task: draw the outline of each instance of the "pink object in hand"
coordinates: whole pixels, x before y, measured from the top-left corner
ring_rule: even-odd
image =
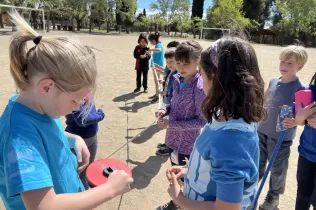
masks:
[[[313,94],[311,90],[301,90],[297,92],[296,91],[295,98],[295,112],[296,114],[299,109],[299,103],[303,108],[305,107],[311,104],[311,102],[312,104],[314,100],[313,98]]]

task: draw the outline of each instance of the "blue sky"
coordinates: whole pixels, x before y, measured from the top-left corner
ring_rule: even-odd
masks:
[[[146,10],[147,14],[151,14],[153,13],[149,8],[151,3],[156,1],[154,0],[137,0],[138,7],[136,15],[137,14],[138,14],[143,11],[144,7]],[[205,0],[204,5],[204,11],[206,11],[206,10],[211,4],[212,0]],[[192,3],[192,0],[191,1]],[[205,16],[204,17],[205,19]]]

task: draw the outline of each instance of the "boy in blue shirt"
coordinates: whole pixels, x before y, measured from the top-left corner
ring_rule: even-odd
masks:
[[[167,65],[166,68],[168,68],[170,72],[167,77],[165,81],[164,92],[163,90],[164,100],[164,105],[166,106],[170,105],[171,100],[172,96],[173,88],[173,84],[175,79],[174,76],[175,75],[178,73],[176,69],[176,65],[175,54],[176,48],[174,47],[167,49],[164,56],[166,60]],[[170,155],[169,154],[169,150],[166,144],[158,144],[158,149],[156,152],[157,155],[166,156]]]
[[[262,179],[265,171],[267,162],[270,159],[278,139],[280,133],[276,131],[277,119],[279,115],[280,107],[284,105],[292,106],[297,91],[305,89],[304,85],[300,81],[296,74],[302,69],[307,61],[308,57],[307,53],[302,46],[293,46],[286,47],[280,54],[280,69],[281,77],[271,80],[266,94],[268,117],[266,121],[260,123],[258,127],[258,133],[260,141],[260,154],[259,175],[259,179]],[[283,121],[284,126],[288,128],[286,135],[271,169],[271,174],[268,193],[264,202],[259,208],[263,210],[273,210],[279,205],[279,195],[284,193],[290,153],[290,147],[296,134],[295,122],[294,118],[288,118]]]

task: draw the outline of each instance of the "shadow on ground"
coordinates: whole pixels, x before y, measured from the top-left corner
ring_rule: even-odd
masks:
[[[158,126],[157,124],[154,124],[151,126],[139,136],[135,138],[135,139],[131,142],[135,144],[140,144],[144,143],[149,140],[157,133],[161,130]],[[132,138],[134,137],[128,137],[128,139]],[[143,130],[139,130],[140,133]],[[145,129],[144,127],[143,129]],[[136,130],[135,128],[134,130]]]
[[[136,165],[132,170],[133,178],[134,178],[134,182],[131,187],[133,188],[131,189],[143,189],[147,187],[150,183],[153,178],[158,174],[162,166],[168,159],[168,157],[155,156],[151,156],[144,162],[140,162],[131,160],[127,160],[128,163]]]
[[[137,113],[139,109],[146,107],[150,105],[151,105],[150,101],[146,101],[142,102],[137,101],[135,102],[127,103],[127,105],[127,106],[120,107],[118,108],[124,111],[127,111],[135,113]],[[130,107],[128,104],[132,104]]]
[[[139,92],[139,93],[130,92],[132,93],[130,93],[124,94],[120,96],[114,98],[113,101],[114,102],[121,102],[128,101],[135,98],[136,97],[141,94],[143,94]]]

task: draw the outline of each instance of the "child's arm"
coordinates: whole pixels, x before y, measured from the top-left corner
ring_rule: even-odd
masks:
[[[134,181],[125,172],[121,171],[114,171],[109,177],[107,183],[84,192],[77,193],[61,194],[56,194],[53,187],[49,187],[45,188],[28,191],[21,193],[22,198],[25,205],[26,209],[31,210],[40,210],[44,209],[46,210],[65,209],[80,210],[93,209],[105,202],[110,200],[122,193],[129,191],[130,187],[128,186]]]
[[[201,111],[201,105],[205,97],[205,94],[202,89],[198,88],[197,88],[193,91],[195,91],[194,101],[195,105],[195,110],[191,110],[194,111],[196,113],[196,117],[192,119],[180,121],[170,121],[170,123],[169,128],[182,129],[194,129],[203,127],[206,123],[206,122]]]
[[[136,46],[134,50],[134,53],[133,54],[135,59],[139,60],[140,58],[140,56],[137,50],[138,47]]]
[[[164,72],[164,68],[157,64],[154,64],[154,66],[157,71],[157,73],[162,74],[166,73]]]
[[[161,48],[151,48],[153,49],[149,49],[148,52],[161,52]]]
[[[299,109],[296,115],[295,119],[295,123],[298,125],[304,125],[306,124],[306,120],[316,113],[316,104],[315,102],[311,104],[304,108],[303,109],[300,103],[299,105]]]
[[[83,127],[97,123],[103,120],[104,118],[104,113],[102,109],[101,108],[96,111],[91,111],[87,117],[85,118],[87,119],[83,119],[84,116],[79,111],[77,112],[73,112],[72,114],[74,118],[74,119],[78,126]],[[95,107],[91,108],[94,109],[95,109]]]

